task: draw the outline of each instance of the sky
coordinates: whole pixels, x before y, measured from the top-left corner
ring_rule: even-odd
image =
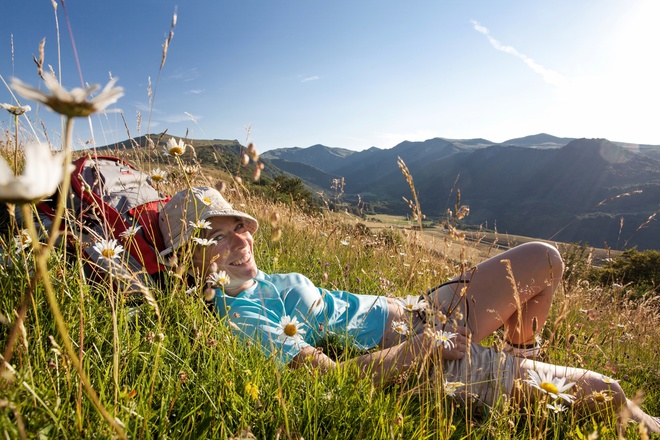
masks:
[[[272,1],[240,0],[25,0],[4,2],[0,16],[0,102],[16,103],[8,85],[13,76],[28,84],[43,87],[33,59],[45,37],[45,64],[51,66],[67,89],[93,84],[105,85],[112,74],[125,93],[109,113],[74,122],[75,145],[105,145],[150,132],[199,139],[236,139],[245,145],[252,141],[260,152],[276,148],[307,147],[317,144],[348,149],[391,148],[403,141],[422,141],[437,137],[456,139],[484,138],[496,142],[544,132],[560,137],[606,138],[613,141],[660,145],[660,2],[653,0],[413,0],[282,0]],[[44,126],[51,142],[57,143],[62,132],[59,117],[33,103],[20,99],[33,108],[28,114],[35,134],[43,139]],[[13,130],[13,118],[6,112],[0,112],[0,127]],[[173,29],[173,35],[163,62],[163,45]]]

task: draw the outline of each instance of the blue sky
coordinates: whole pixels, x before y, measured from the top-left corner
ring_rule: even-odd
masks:
[[[306,147],[316,144],[359,150],[371,147],[390,148],[405,140],[420,141],[432,138],[484,138],[496,142],[542,132],[562,137],[596,137],[632,143],[660,144],[660,2],[653,0],[501,0],[421,0],[417,1],[365,0],[289,0],[267,1],[241,0],[119,0],[109,1],[75,0],[57,1],[57,23],[51,0],[5,1],[0,19],[0,74],[6,83],[14,76],[31,85],[41,84],[32,57],[45,37],[45,61],[61,74],[64,87],[80,87],[81,81],[73,52],[74,43],[84,83],[105,85],[111,73],[127,93],[118,102],[132,136],[167,130],[171,135],[203,139],[249,139],[262,151],[284,147]],[[101,145],[126,139],[129,135],[118,112],[75,122],[77,144],[91,141]],[[57,117],[27,101],[33,108],[30,114],[38,133],[45,123],[51,141],[57,142],[61,129]],[[164,67],[160,70],[162,50],[175,10],[178,17]],[[0,102],[12,102],[12,97],[4,84],[0,84]],[[0,125],[7,130],[13,125],[9,114],[0,114]],[[153,112],[148,91],[151,83]],[[60,57],[56,22],[59,26]]]

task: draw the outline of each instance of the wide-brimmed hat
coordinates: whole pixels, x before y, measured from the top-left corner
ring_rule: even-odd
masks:
[[[251,216],[238,210],[233,209],[232,205],[223,198],[219,191],[210,187],[197,187],[181,191],[173,196],[165,205],[159,214],[159,225],[164,243],[166,248],[159,254],[166,255],[177,249],[189,241],[195,229],[194,223],[220,216],[243,218],[246,228],[253,234],[258,228],[258,221]]]

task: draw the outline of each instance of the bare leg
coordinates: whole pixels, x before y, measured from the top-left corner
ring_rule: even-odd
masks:
[[[563,272],[563,262],[557,249],[553,246],[540,242],[531,242],[516,247],[478,264],[474,270],[453,278],[461,282],[446,285],[432,292],[430,296],[434,306],[446,312],[450,311],[457,306],[463,316],[463,322],[469,327],[474,342],[480,342],[504,324],[507,339],[514,344],[523,344],[533,340],[534,336],[545,324],[550,308],[554,293],[560,283]]]
[[[660,422],[655,418],[647,414],[637,405],[625,396],[624,391],[616,381],[605,381],[606,377],[598,373],[588,370],[544,363],[528,359],[517,359],[518,369],[514,372],[517,379],[526,380],[530,378],[528,371],[532,370],[545,375],[549,374],[556,378],[565,378],[567,383],[572,382],[576,383],[565,393],[575,396],[575,404],[583,407],[591,413],[616,414],[619,421],[629,419],[645,425],[650,432],[660,433]],[[515,386],[513,393],[515,397],[534,401],[540,392],[527,383],[523,382],[523,386],[519,391]],[[567,404],[564,400],[562,403]]]

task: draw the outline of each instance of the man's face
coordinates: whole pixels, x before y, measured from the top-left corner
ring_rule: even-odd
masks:
[[[230,283],[224,286],[225,292],[230,295],[236,295],[253,284],[253,279],[257,274],[258,270],[253,256],[253,238],[240,217],[214,217],[209,220],[212,229],[202,229],[200,237],[218,242],[207,247],[196,243],[193,255],[193,263],[196,270],[201,270],[206,278],[209,274],[209,268],[214,262],[218,271],[225,271],[230,278]]]

